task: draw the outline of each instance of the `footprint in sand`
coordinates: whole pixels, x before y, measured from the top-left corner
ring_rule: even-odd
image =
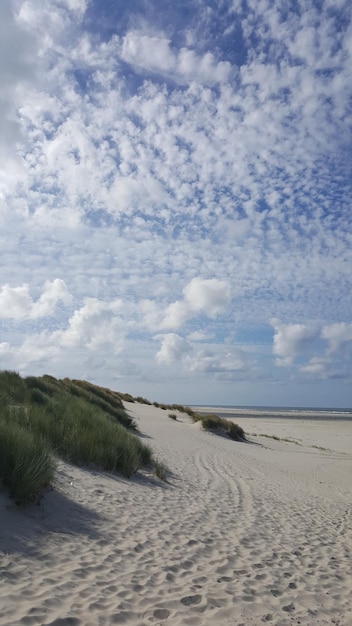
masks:
[[[218,584],[219,583],[224,582],[231,582],[233,579],[231,577],[227,576],[223,576],[217,579]]]
[[[282,607],[282,610],[286,612],[293,612],[295,609],[295,605],[291,602],[290,604]]]
[[[157,619],[161,620],[165,620],[169,617],[170,613],[167,609],[156,609],[153,614],[153,616]]]
[[[271,593],[274,597],[278,597],[282,595],[282,592],[280,590],[276,589],[271,589]]]
[[[189,606],[196,605],[200,603],[202,599],[202,596],[199,594],[196,595],[183,597],[180,602],[186,606]]]

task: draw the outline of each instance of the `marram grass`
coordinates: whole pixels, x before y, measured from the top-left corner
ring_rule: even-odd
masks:
[[[143,443],[135,434],[136,426],[125,411],[119,394],[83,381],[58,380],[50,376],[22,378],[15,372],[1,371],[0,376],[0,482],[20,504],[36,500],[44,488],[52,482],[57,457],[80,466],[93,466],[130,477],[140,468],[147,466],[152,467],[156,475],[165,478],[167,469],[154,459],[151,448]]]
[[[0,475],[3,485],[18,502],[23,503],[36,499],[39,493],[52,482],[55,466],[54,459],[46,442],[42,439],[37,437],[26,428],[14,423],[0,420]]]

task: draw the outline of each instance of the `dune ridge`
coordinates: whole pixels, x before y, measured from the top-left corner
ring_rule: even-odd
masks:
[[[162,409],[153,406],[124,402],[125,407],[154,451],[171,468],[167,484],[144,472],[130,480],[96,471],[85,471],[60,461],[53,490],[45,494],[39,505],[18,509],[2,492],[1,499],[0,625],[97,626],[124,624],[135,626],[199,626],[254,626],[266,623],[277,625],[350,626],[352,622],[352,545],[351,522],[352,500],[350,485],[352,454],[350,424],[323,421],[317,425],[305,420],[264,420],[245,418],[240,423],[253,443],[239,443],[204,431],[185,414],[175,411],[177,420],[170,419]]]

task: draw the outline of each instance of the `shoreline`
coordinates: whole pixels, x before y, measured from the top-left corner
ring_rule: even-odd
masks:
[[[234,418],[239,417],[243,418],[284,419],[298,420],[347,421],[352,421],[352,412],[348,408],[344,411],[325,409],[301,409],[297,408],[289,409],[283,409],[279,408],[275,409],[269,408],[244,408],[195,405],[191,407],[194,411],[205,415],[210,414],[214,414],[220,417]]]

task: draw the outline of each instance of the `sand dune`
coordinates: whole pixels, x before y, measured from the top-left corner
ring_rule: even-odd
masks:
[[[160,458],[168,463],[171,473],[168,485],[144,473],[131,481],[94,471],[83,471],[60,462],[54,489],[46,494],[39,504],[20,511],[1,493],[0,625],[100,626],[124,623],[133,626],[230,626],[272,624],[277,626],[308,625],[352,626],[352,498],[351,487],[352,461],[352,428],[349,422],[321,422],[313,424],[306,420],[262,420],[246,418],[239,422],[254,443],[237,443],[203,431],[182,413],[175,422],[167,417],[167,412],[152,406],[125,404],[144,436]],[[274,435],[292,441],[279,441],[263,435]]]

